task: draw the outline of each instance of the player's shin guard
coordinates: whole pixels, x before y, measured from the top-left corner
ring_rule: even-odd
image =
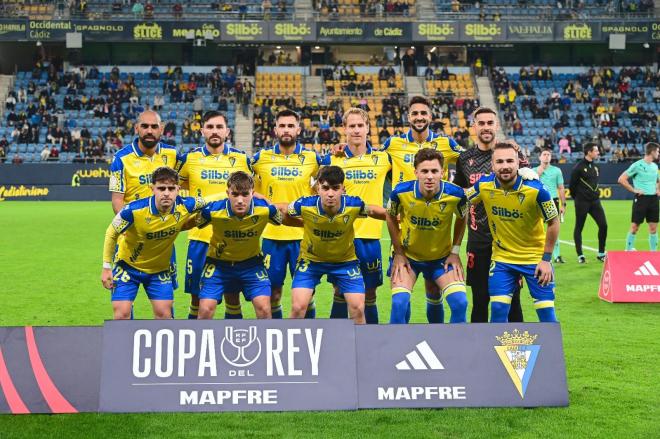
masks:
[[[442,296],[438,298],[434,298],[435,294],[427,293],[426,294],[426,312],[428,323],[444,323],[444,313],[443,300]]]
[[[310,302],[309,302],[305,316],[305,319],[315,319],[316,317],[316,308],[314,298],[312,297]]]
[[[333,299],[333,303],[331,308],[330,319],[337,319],[348,318],[348,310],[346,301],[344,297],[335,295]]]
[[[189,312],[188,317],[189,320],[193,320],[198,319],[198,316],[199,306],[193,305],[191,304],[189,308]]]
[[[242,311],[240,305],[232,305],[225,303],[225,319],[243,319]]]
[[[466,323],[467,303],[466,288],[464,282],[452,282],[443,289],[442,294],[445,298],[451,311],[450,323]]]
[[[365,318],[367,324],[379,324],[378,311],[375,297],[372,299],[365,299]]]
[[[624,250],[629,251],[633,250],[635,242],[636,235],[629,231],[626,238],[626,246]],[[649,242],[650,240],[650,235],[649,237]]]
[[[491,310],[491,314],[490,323],[506,323],[508,320],[508,316],[511,305],[512,298],[509,294],[504,296],[490,296]]]
[[[403,324],[408,322],[406,314],[410,312],[410,302],[411,290],[401,287],[392,288],[392,306],[391,311],[390,324]]]
[[[276,302],[271,302],[271,311],[272,319],[282,319],[283,317],[282,306],[280,301],[274,301]]]
[[[543,301],[535,301],[534,305],[540,322],[558,322],[556,317],[554,305],[554,301],[550,300],[545,300]]]
[[[657,233],[653,233],[655,234],[649,234],[649,247],[650,251],[656,251],[657,249],[658,241],[658,237]]]

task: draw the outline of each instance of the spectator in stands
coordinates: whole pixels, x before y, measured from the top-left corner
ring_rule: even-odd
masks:
[[[16,97],[14,92],[12,90],[7,96],[5,100],[5,108],[8,110],[13,111],[15,108],[17,101]]]
[[[147,0],[147,2],[145,6],[144,7],[144,18],[147,19],[152,19],[154,15],[155,8],[151,1]]]
[[[133,5],[131,10],[135,19],[142,19],[144,16],[145,8],[143,4],[138,0]]]
[[[513,122],[512,127],[514,136],[515,135],[522,135],[523,133],[523,126],[520,120],[518,119],[517,119]]]
[[[180,2],[176,2],[173,6],[172,9],[174,17],[175,18],[180,19],[178,18],[182,18],[183,14],[183,6]]]
[[[156,111],[161,111],[164,105],[164,99],[162,95],[158,94],[155,94],[153,98],[153,109]]]
[[[48,145],[44,145],[44,147],[40,154],[40,157],[41,161],[46,161],[49,159],[51,151]]]
[[[12,160],[12,164],[21,164],[23,163],[23,159],[21,155],[19,154],[15,154]]]
[[[49,161],[55,161],[59,160],[59,151],[55,145],[52,145],[52,147],[50,151],[50,154],[48,158]]]
[[[559,150],[558,149],[559,154],[563,154],[565,152],[569,154],[571,153],[571,149],[569,141],[566,137],[562,137],[558,142]]]
[[[263,17],[264,20],[270,20],[271,16],[271,12],[272,4],[271,0],[263,0],[261,4],[261,10]]]
[[[415,50],[411,48],[407,48],[404,55],[401,59],[404,69],[406,76],[416,76],[416,69]]]

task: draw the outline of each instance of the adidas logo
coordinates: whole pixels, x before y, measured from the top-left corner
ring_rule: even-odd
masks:
[[[658,272],[655,268],[651,263],[650,261],[646,261],[644,264],[639,267],[637,271],[634,272],[635,275],[640,276],[658,276],[659,274]]]
[[[396,370],[441,370],[445,368],[425,340],[416,345],[416,349],[406,355],[406,359],[396,364]]]

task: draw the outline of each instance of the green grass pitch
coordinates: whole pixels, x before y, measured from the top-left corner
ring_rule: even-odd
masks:
[[[573,207],[571,202],[561,231],[562,251],[567,263],[556,267],[557,289],[557,313],[562,325],[570,399],[569,408],[509,409],[378,410],[351,412],[172,414],[111,415],[107,414],[0,416],[0,437],[221,437],[550,437],[660,437],[660,304],[610,304],[598,300],[597,291],[602,264],[597,261],[595,252],[587,250],[588,265],[578,265],[572,242]],[[0,202],[0,220],[3,230],[0,238],[0,325],[100,325],[112,316],[108,293],[100,284],[102,243],[104,232],[112,217],[109,203],[65,202]],[[609,227],[608,250],[622,249],[629,222],[630,202],[609,201],[605,203]],[[329,313],[331,298],[330,288],[323,284],[316,296],[318,317],[326,317]],[[425,322],[424,294],[419,281],[414,296],[412,321]],[[381,322],[389,319],[389,290],[382,286],[378,300]],[[180,289],[176,295],[176,316],[182,318],[187,315],[187,297]],[[597,247],[595,226],[590,219],[583,234],[586,246]],[[186,245],[185,236],[177,241],[180,280],[183,276]],[[151,316],[148,302],[141,294],[136,306],[136,316],[145,318]],[[523,294],[524,312],[528,321],[537,321],[526,289]],[[644,225],[635,246],[641,250],[648,248],[647,231]],[[254,316],[249,304],[243,308],[247,317]],[[283,302],[288,314],[288,294]]]

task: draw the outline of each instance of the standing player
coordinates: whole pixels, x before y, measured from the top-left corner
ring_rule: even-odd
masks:
[[[597,145],[590,142],[583,145],[584,159],[576,164],[572,172],[569,187],[571,195],[575,202],[575,209],[576,219],[574,231],[574,241],[578,258],[578,263],[585,264],[586,260],[582,250],[582,232],[588,214],[592,216],[598,227],[598,252],[597,259],[604,263],[606,256],[605,249],[607,234],[607,223],[604,211],[599,198],[599,170],[594,161],[599,157],[600,153]]]
[[[363,109],[351,108],[344,113],[343,122],[348,143],[344,151],[346,157],[330,156],[330,164],[341,167],[345,174],[345,188],[347,195],[359,197],[369,204],[382,206],[384,184],[391,165],[387,153],[373,150],[367,139],[369,131],[369,116]],[[378,324],[378,313],[376,301],[376,290],[383,282],[381,241],[382,233],[381,222],[372,218],[356,219],[355,226],[355,249],[365,283],[365,317],[368,324]],[[348,314],[345,300],[336,290],[332,307],[331,318],[346,318]]]
[[[103,268],[101,278],[104,287],[112,290],[114,319],[127,319],[131,317],[132,305],[140,285],[143,285],[152,304],[155,318],[160,319],[168,319],[172,317],[171,313],[174,290],[170,268],[170,263],[175,240],[181,230],[188,229],[187,221],[191,215],[204,206],[204,200],[200,198],[183,198],[178,196],[178,174],[172,168],[160,167],[154,171],[150,178],[153,196],[134,201],[125,206],[116,216],[106,232],[103,254]],[[125,236],[120,242],[113,267],[113,256],[120,235]]]
[[[208,111],[203,115],[201,132],[205,139],[205,146],[197,148],[181,157],[180,175],[182,187],[189,190],[191,195],[199,197],[208,197],[214,195],[220,197],[225,197],[228,178],[232,172],[241,171],[251,173],[248,158],[244,152],[230,147],[225,144],[230,132],[225,114],[216,111]],[[197,318],[199,302],[199,292],[201,276],[211,236],[212,227],[202,229],[194,228],[188,234],[189,239],[186,268],[185,292],[191,295],[191,302],[188,318],[193,319]],[[241,318],[239,297],[235,296],[231,304],[226,304],[226,311],[225,318]]]
[[[430,102],[424,96],[415,96],[409,100],[408,119],[410,128],[407,133],[389,138],[381,148],[389,154],[392,165],[392,184],[393,188],[399,183],[416,179],[413,166],[415,154],[422,148],[431,148],[440,151],[444,158],[445,179],[448,179],[448,165],[455,164],[462,149],[452,137],[436,134],[429,128],[433,119]],[[442,322],[444,318],[444,312],[440,293],[434,281],[426,280],[425,285],[427,301],[427,316],[429,316],[429,322]]]
[[[292,283],[292,301],[291,318],[303,318],[316,286],[324,274],[331,277],[346,300],[351,318],[358,324],[365,323],[364,309],[365,297],[365,287],[354,245],[354,223],[358,217],[370,217],[385,220],[385,209],[380,206],[368,205],[359,197],[348,196],[344,194],[344,173],[339,166],[324,166],[317,175],[318,195],[300,198],[289,205],[287,218],[301,218],[304,232],[300,250],[300,255]]]
[[[275,134],[279,142],[272,148],[259,151],[253,158],[252,167],[257,179],[257,192],[264,195],[273,203],[290,203],[304,196],[312,195],[311,178],[317,173],[322,161],[316,152],[305,149],[296,141],[300,131],[300,116],[292,110],[284,109],[276,115]],[[300,251],[300,243],[303,238],[302,228],[283,226],[277,227],[269,223],[264,230],[262,248],[265,258],[265,263],[271,283],[272,291],[271,298],[272,318],[282,319],[281,297],[287,266],[292,277]],[[307,316],[309,318],[315,318],[315,306],[312,298]]]
[[[560,220],[565,213],[566,205],[566,200],[562,170],[555,166],[551,165],[552,153],[552,149],[544,149],[540,155],[540,164],[535,170],[539,176],[540,180],[549,192],[560,214]],[[560,254],[560,244],[557,238],[552,255],[554,263],[565,263]]]
[[[268,222],[277,226],[282,223],[282,214],[276,207],[261,199],[253,199],[254,181],[250,175],[242,171],[238,171],[231,174],[227,182],[227,198],[207,205],[201,212],[200,225],[201,230],[210,229],[211,237],[203,273],[199,296],[200,300],[199,319],[213,319],[217,304],[221,302],[224,294],[242,292],[247,300],[252,302],[258,319],[271,318],[271,308],[270,304],[271,286],[263,261],[260,245],[260,236]]]
[[[460,247],[465,228],[467,208],[467,199],[462,188],[443,180],[443,157],[441,152],[427,148],[415,153],[414,163],[417,179],[398,184],[391,194],[387,214],[387,223],[394,251],[391,272],[392,298],[392,307],[390,323],[407,323],[406,315],[410,306],[410,298],[413,287],[420,273],[429,281],[435,282],[451,309],[451,323],[462,323],[466,322],[467,300],[462,266],[459,255]],[[452,240],[452,217],[457,216],[454,226]]]
[[[491,322],[507,322],[513,293],[517,287],[520,275],[524,277],[534,300],[534,306],[541,322],[556,322],[554,303],[554,276],[551,262],[554,245],[559,233],[559,223],[556,207],[549,193],[538,180],[525,180],[518,174],[519,160],[517,152],[511,143],[497,143],[493,149],[493,167],[494,175],[483,176],[473,187],[468,189],[466,193],[471,202],[484,204],[493,238],[493,249],[489,283],[491,310]],[[544,227],[543,221],[547,222],[547,233]]]
[[[130,144],[125,146],[116,153],[110,167],[111,174],[109,188],[112,193],[112,205],[115,215],[129,202],[150,197],[152,193],[150,188],[152,173],[161,166],[167,166],[175,169],[177,165],[177,153],[174,147],[160,142],[163,128],[159,114],[153,111],[145,111],[139,115],[135,128],[137,138]]]
[[[646,143],[644,158],[635,162],[619,177],[618,182],[629,191],[635,194],[635,198],[633,204],[631,226],[626,239],[626,251],[634,250],[635,238],[640,226],[646,219],[649,229],[649,247],[650,251],[656,251],[658,242],[657,227],[659,216],[658,194],[660,194],[660,182],[658,172],[658,167],[656,163],[660,154],[660,145],[653,142]],[[628,181],[632,177],[632,184]]]
[[[471,286],[472,298],[471,323],[483,323],[488,322],[488,315],[490,298],[488,290],[489,275],[492,253],[492,238],[483,204],[471,204],[469,208],[467,250],[467,263],[466,278],[467,284]],[[492,149],[495,144],[499,128],[499,122],[495,111],[487,107],[479,107],[473,114],[473,124],[476,135],[476,146],[461,153],[457,162],[454,183],[463,188],[468,188],[475,184],[483,175],[492,173]],[[523,322],[523,317],[520,302],[520,288],[516,288],[513,295],[509,317],[509,322]],[[523,160],[522,153],[518,157]]]

